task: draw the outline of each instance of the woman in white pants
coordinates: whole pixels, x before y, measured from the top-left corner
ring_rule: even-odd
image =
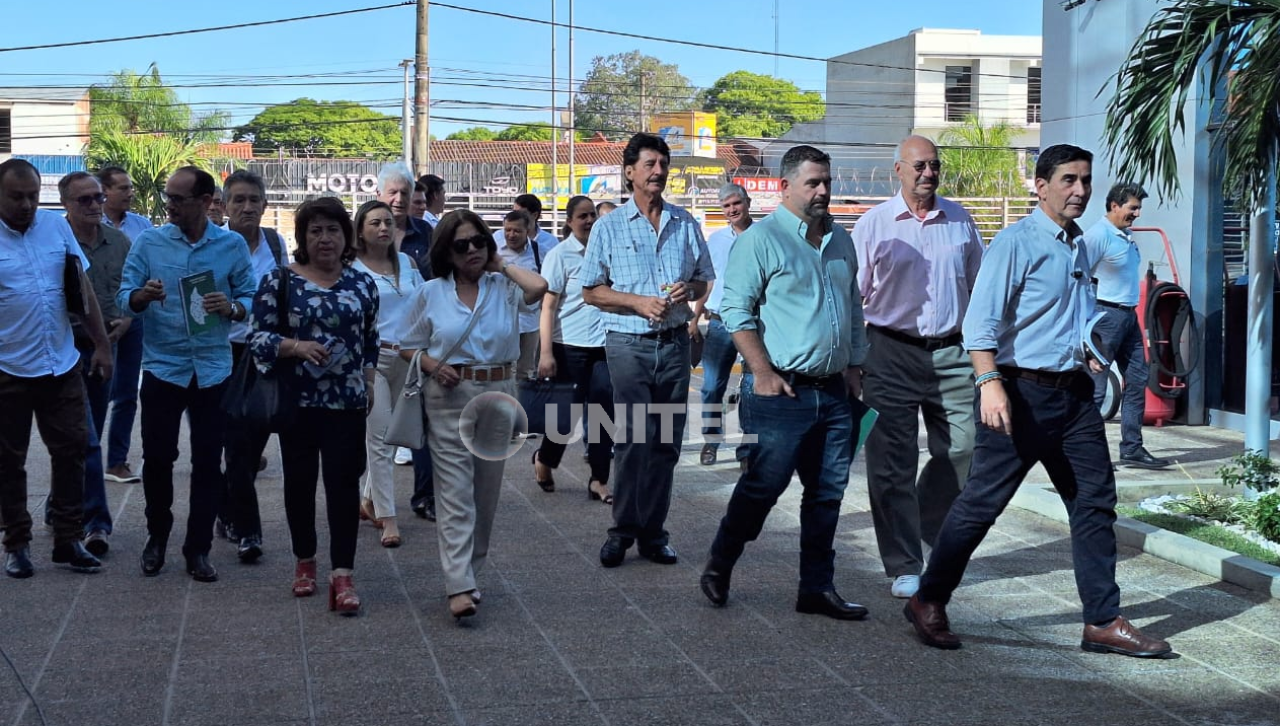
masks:
[[[515,400],[514,366],[520,355],[517,307],[540,300],[548,285],[537,273],[504,262],[497,252],[494,238],[480,217],[467,209],[447,213],[434,232],[430,258],[435,277],[414,292],[403,313],[400,357],[411,361],[417,349],[426,351],[420,358],[421,369],[431,377],[424,388],[428,420],[428,443],[434,467],[439,548],[450,614],[457,618],[475,615],[480,598],[475,579],[485,561],[506,458],[510,452],[519,408]]]
[[[372,521],[375,527],[382,530],[381,543],[384,547],[399,547],[402,541],[396,519],[392,460],[396,446],[385,443],[384,437],[395,400],[399,397],[408,367],[398,354],[399,349],[394,330],[405,303],[415,289],[425,283],[409,256],[397,251],[395,223],[390,206],[380,201],[370,201],[362,205],[355,214],[356,258],[353,267],[370,275],[377,285],[380,302],[377,324],[380,340],[380,351],[375,383],[374,407],[368,418],[366,434],[367,467],[361,490],[361,519]]]

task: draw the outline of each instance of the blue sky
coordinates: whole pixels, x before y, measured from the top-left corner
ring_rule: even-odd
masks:
[[[367,103],[388,114],[399,115],[402,72],[396,64],[414,54],[415,9],[406,6],[355,15],[212,33],[69,48],[0,53],[0,86],[88,85],[117,70],[157,64],[166,79],[177,86],[181,98],[202,110],[226,110],[241,124],[266,105],[304,96],[327,100],[348,99]],[[433,116],[508,123],[549,120],[551,111],[514,110],[510,104],[550,109],[551,30],[547,26],[432,6],[430,44]],[[1041,4],[1032,0],[918,0],[909,4],[856,0],[780,0],[779,51],[823,58],[899,37],[918,27],[979,29],[985,34],[1040,35]],[[56,3],[6,1],[5,32],[0,48],[163,32],[288,17],[389,4],[391,0],[312,0],[306,3],[218,0],[208,3],[67,1]],[[774,0],[649,0],[643,3],[576,0],[574,25],[766,51],[774,49]],[[584,77],[593,56],[638,50],[676,64],[696,86],[708,86],[724,74],[738,69],[774,74],[774,58],[605,35],[580,30],[575,33],[575,77]],[[454,5],[549,20],[553,0],[454,0]],[[777,63],[777,74],[810,91],[824,89],[825,69],[822,63],[784,59]],[[568,64],[567,30],[557,36],[562,107]],[[431,133],[439,137],[472,123],[434,120]],[[555,0],[558,22],[567,22],[569,0]]]

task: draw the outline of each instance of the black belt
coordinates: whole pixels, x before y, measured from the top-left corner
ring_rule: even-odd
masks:
[[[962,344],[962,334],[958,332],[944,337],[932,338],[918,337],[893,329],[876,325],[868,324],[868,328],[896,341],[929,351],[934,351]]]
[[[822,376],[814,376],[793,372],[778,370],[774,371],[781,377],[793,388],[797,387],[812,388],[824,388],[836,380],[842,380],[841,374],[830,374]]]
[[[1083,373],[1077,370],[1058,372],[1053,372],[1007,366],[999,366],[998,370],[1004,377],[1012,379],[1023,379],[1040,385],[1057,389],[1064,389],[1070,387],[1078,382]]]
[[[718,313],[714,312],[707,312],[708,318],[710,320],[722,321],[721,317]]]
[[[1124,311],[1132,311],[1136,310],[1136,306],[1124,305],[1109,301],[1101,300],[1100,299],[1096,301],[1098,305],[1111,308],[1118,309]]]
[[[636,337],[656,340],[664,342],[669,342],[677,339],[678,334],[687,332],[683,325],[679,327],[645,333],[636,333]]]

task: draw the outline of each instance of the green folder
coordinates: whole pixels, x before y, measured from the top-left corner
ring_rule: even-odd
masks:
[[[854,445],[851,455],[851,460],[861,450],[878,417],[878,411],[868,406],[859,399],[851,399],[856,430],[854,436]]]
[[[212,270],[206,270],[180,279],[180,291],[188,335],[192,336],[213,330],[219,325],[219,316],[205,311],[203,305],[204,295],[217,291]]]

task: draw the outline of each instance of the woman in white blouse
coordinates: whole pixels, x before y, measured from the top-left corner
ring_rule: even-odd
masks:
[[[501,260],[492,234],[478,215],[468,210],[457,210],[445,215],[433,234],[430,261],[436,276],[411,294],[403,313],[400,357],[410,361],[417,349],[424,349],[419,365],[431,377],[424,390],[428,417],[428,445],[435,470],[438,542],[450,614],[457,618],[475,615],[480,598],[475,578],[485,561],[506,458],[509,454],[519,408],[515,400],[514,366],[519,357],[518,305],[539,301],[547,288],[544,278]]]
[[[395,400],[399,398],[408,367],[397,353],[399,349],[393,330],[411,293],[424,283],[410,257],[397,251],[395,222],[390,206],[380,201],[370,201],[362,205],[354,216],[356,258],[353,267],[370,275],[376,283],[380,301],[377,325],[380,338],[380,351],[375,382],[374,407],[368,418],[366,434],[367,467],[361,490],[361,519],[372,521],[375,527],[382,530],[381,543],[384,547],[399,547],[402,541],[396,519],[393,471],[394,446],[386,443],[384,438]]]
[[[605,334],[599,309],[584,302],[579,274],[591,229],[598,216],[591,198],[576,195],[566,204],[567,234],[563,242],[548,252],[542,266],[542,274],[548,283],[540,318],[540,355],[538,377],[577,383],[573,403],[585,405],[587,418],[588,460],[591,472],[588,487],[589,499],[611,505],[614,501],[608,487],[613,442],[606,427],[593,420],[603,412],[611,422],[614,417],[613,393],[604,348]],[[545,491],[555,491],[552,473],[560,464],[566,445],[546,437],[533,459],[536,483]]]

